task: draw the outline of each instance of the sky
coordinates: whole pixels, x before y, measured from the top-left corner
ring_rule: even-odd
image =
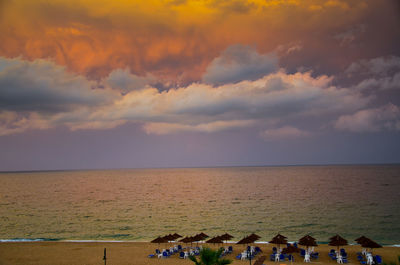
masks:
[[[98,0],[0,0],[0,171],[166,167],[248,166],[275,165],[400,163],[400,2],[393,0],[366,0],[352,1],[330,0],[147,0],[112,1]]]

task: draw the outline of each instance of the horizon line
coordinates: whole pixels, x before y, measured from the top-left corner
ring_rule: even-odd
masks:
[[[43,172],[54,172],[77,171],[91,171],[124,170],[138,170],[161,169],[194,169],[231,168],[238,168],[255,167],[253,168],[262,167],[304,167],[311,166],[315,167],[332,166],[400,166],[400,162],[395,163],[332,163],[314,164],[310,163],[298,164],[281,164],[259,165],[237,165],[225,166],[219,165],[211,166],[173,166],[167,167],[163,166],[159,167],[136,167],[128,168],[130,167],[112,168],[95,168],[57,169],[45,169],[23,170],[6,170],[4,171],[0,170],[0,173],[20,173]]]

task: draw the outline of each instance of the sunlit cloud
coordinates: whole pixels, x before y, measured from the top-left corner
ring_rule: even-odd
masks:
[[[312,32],[318,32],[325,35],[318,38],[321,43],[318,47],[319,53],[324,55],[326,60],[336,55],[330,44],[332,35],[344,32],[353,21],[362,18],[367,14],[366,9],[381,5],[373,1],[280,1],[213,1],[209,0],[199,1],[92,1],[46,1],[6,1],[2,7],[3,11],[0,20],[0,31],[2,38],[0,45],[0,56],[11,57],[21,56],[29,60],[50,58],[70,71],[98,80],[107,77],[115,69],[129,69],[132,74],[142,77],[151,74],[168,81],[186,85],[208,77],[203,75],[208,67],[214,67],[211,63],[228,47],[238,44],[256,46],[263,56],[272,53],[277,46],[289,43],[303,42],[301,46],[295,45],[288,49],[288,53],[301,50],[316,51]]]
[[[164,134],[180,132],[205,132],[209,133],[232,129],[266,125],[277,121],[281,123],[293,119],[312,119],[329,115],[342,115],[362,109],[371,99],[351,89],[332,86],[333,77],[325,76],[312,77],[311,72],[288,74],[282,69],[276,72],[269,73],[257,79],[217,85],[199,83],[163,90],[151,86],[154,78],[139,78],[131,74],[126,70],[118,70],[114,81],[109,77],[101,82],[89,81],[82,76],[69,73],[63,68],[51,62],[40,60],[31,62],[18,59],[1,59],[2,70],[0,74],[2,115],[1,127],[2,135],[33,129],[44,129],[59,126],[66,126],[72,130],[93,129],[110,129],[129,122],[144,124],[143,129],[150,134]],[[127,89],[127,84],[138,86]],[[139,85],[131,80],[140,79]],[[255,62],[251,60],[247,62],[250,66]]]
[[[358,133],[369,132],[377,132],[385,130],[394,131],[400,131],[400,107],[390,103],[386,105],[378,108],[363,109],[351,115],[344,115],[339,117],[335,124],[335,128],[339,130],[354,132]]]

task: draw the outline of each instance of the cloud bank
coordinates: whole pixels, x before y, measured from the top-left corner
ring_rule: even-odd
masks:
[[[260,131],[259,135],[266,141],[304,137],[311,135],[311,131],[332,127],[340,131],[361,132],[372,132],[384,130],[397,131],[399,126],[399,107],[394,103],[383,105],[378,102],[383,92],[397,91],[400,83],[400,57],[381,57],[355,62],[347,67],[346,74],[357,77],[361,80],[354,85],[342,87],[335,84],[335,76],[321,75],[299,71],[291,73],[280,67],[277,55],[273,53],[260,54],[253,46],[234,45],[229,47],[213,60],[206,69],[201,82],[194,82],[187,85],[169,86],[163,79],[148,73],[141,76],[134,74],[127,68],[114,70],[107,76],[97,81],[91,80],[84,76],[70,72],[66,68],[48,60],[38,59],[31,62],[20,58],[9,59],[0,57],[0,135],[12,134],[32,129],[44,129],[65,126],[72,130],[97,129],[111,129],[126,123],[139,123],[146,133],[160,135],[187,132],[214,133],[221,131],[252,127]],[[309,125],[298,126],[298,122]]]

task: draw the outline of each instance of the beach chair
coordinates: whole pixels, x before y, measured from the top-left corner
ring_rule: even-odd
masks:
[[[258,253],[262,253],[262,251],[257,245],[255,248],[255,252]]]
[[[304,262],[311,262],[310,258],[310,254],[306,253],[304,257]]]
[[[231,253],[233,252],[233,247],[231,246],[228,247],[228,252]]]
[[[236,259],[241,260],[241,256],[243,255],[239,254],[236,256]]]
[[[292,244],[294,245],[293,246],[296,248],[298,248],[298,246],[296,242]]]
[[[276,254],[277,253],[277,249],[278,248],[274,247],[272,249],[273,254]]]
[[[290,254],[289,256],[288,254],[288,261],[293,262],[294,262],[294,256]]]
[[[381,263],[382,265],[382,257],[380,255],[376,255],[375,258],[375,263],[380,265]]]
[[[163,251],[162,256],[162,258],[168,258],[169,256],[167,251]]]
[[[178,251],[182,250],[182,246],[180,245],[177,246],[178,250]]]
[[[184,259],[185,259],[185,254],[182,250],[179,254],[179,258]]]
[[[372,255],[367,255],[367,264],[371,265],[375,263],[374,262]]]
[[[315,252],[311,254],[311,258],[314,259],[318,259],[319,257],[319,253],[317,252]]]
[[[280,260],[280,256],[277,252],[275,255],[275,262],[279,262]]]
[[[150,254],[149,253],[148,258],[155,258],[155,254]]]
[[[271,254],[270,257],[270,261],[274,261],[275,259],[275,254]]]
[[[281,261],[285,261],[285,255],[284,254],[280,254],[279,257],[280,262]]]
[[[306,253],[305,249],[300,249],[300,254],[303,258],[304,257]]]

